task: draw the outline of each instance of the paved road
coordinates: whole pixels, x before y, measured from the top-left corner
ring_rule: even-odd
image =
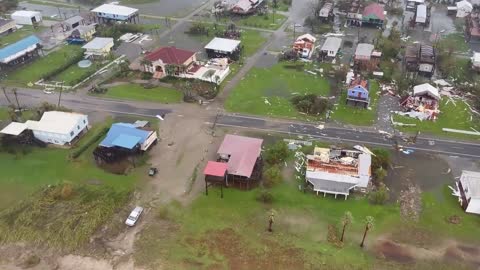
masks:
[[[325,126],[323,129],[318,128],[319,123],[313,124],[283,121],[231,114],[221,114],[216,121],[218,126],[232,127],[276,133],[315,138],[336,142],[355,143],[388,147],[393,146],[393,141],[380,133],[356,129],[350,129]],[[145,102],[124,101],[104,99],[93,96],[80,96],[67,93],[62,96],[61,104],[74,110],[84,112],[91,115],[98,112],[104,112],[116,114],[124,114],[155,117],[155,115],[172,113],[181,114],[187,117],[194,117],[209,124],[213,124],[217,110],[199,106],[194,104],[160,104]],[[415,145],[405,146],[410,149],[425,151],[456,156],[480,158],[480,144],[436,139],[419,137]],[[49,95],[37,90],[19,89],[18,94],[21,106],[30,107],[46,102],[56,104],[58,100],[58,94]],[[9,105],[2,93],[0,97],[0,106]],[[9,99],[13,100],[13,96]]]
[[[354,143],[387,147],[393,147],[394,141],[388,138],[384,135],[376,132],[364,131],[357,129],[349,129],[329,127],[319,128],[319,125],[271,120],[253,117],[236,115],[223,115],[218,117],[216,126],[237,127],[266,132],[281,133],[296,136],[300,136],[321,139],[339,143]],[[406,143],[398,142],[405,148],[454,156],[471,157],[480,158],[480,144],[419,137],[414,145],[406,145]]]

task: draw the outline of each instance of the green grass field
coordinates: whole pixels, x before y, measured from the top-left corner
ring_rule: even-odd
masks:
[[[440,113],[436,121],[422,121],[405,116],[395,115],[393,118],[395,122],[399,122],[407,124],[416,124],[416,127],[397,127],[402,131],[407,131],[414,132],[419,131],[426,134],[468,139],[476,139],[480,140],[480,136],[466,135],[446,132],[442,131],[442,128],[447,128],[474,131],[471,129],[480,130],[480,119],[477,117],[472,117],[470,112],[465,103],[459,99],[455,100],[455,104],[445,97],[441,101],[439,109]]]
[[[307,117],[299,113],[290,102],[290,98],[297,94],[305,94],[310,93],[325,96],[329,95],[330,87],[328,81],[324,78],[301,71],[294,68],[286,68],[287,64],[280,63],[268,68],[253,68],[232,92],[225,103],[225,107],[228,111],[284,118],[294,118],[303,119]]]
[[[259,28],[274,30],[278,29],[282,24],[286,21],[287,17],[281,14],[277,14],[273,15],[270,11],[267,15],[253,15],[242,17],[238,20],[234,19],[234,21],[237,25],[242,26],[252,27]]]
[[[43,57],[40,57],[30,64],[25,65],[9,74],[6,80],[16,84],[24,84],[33,83],[41,79],[43,75],[51,70],[55,69],[69,59],[76,57],[79,54],[83,54],[83,49],[79,46],[70,45],[66,45],[57,50],[54,51]]]
[[[440,199],[429,193],[424,193],[423,200],[425,205],[419,223],[401,221],[398,204],[372,205],[363,197],[350,197],[346,200],[300,192],[294,183],[283,183],[270,190],[273,197],[273,203],[269,204],[259,203],[255,198],[260,190],[243,191],[233,188],[224,189],[224,199],[220,198],[219,188],[211,189],[208,196],[202,195],[186,208],[174,203],[168,207],[158,209],[156,215],[159,221],[144,230],[135,244],[136,250],[134,257],[137,263],[155,268],[159,262],[171,268],[194,268],[199,269],[222,268],[231,268],[236,265],[242,265],[249,269],[254,266],[264,266],[268,269],[310,269],[317,265],[328,265],[328,269],[437,269],[434,264],[408,264],[406,268],[401,264],[377,258],[369,251],[362,250],[359,246],[364,228],[363,219],[368,215],[375,217],[375,226],[367,237],[367,247],[372,248],[374,241],[377,237],[391,233],[400,234],[404,242],[415,241],[416,235],[422,232],[434,237],[425,241],[427,246],[434,245],[439,237],[454,237],[476,243],[480,242],[480,237],[476,234],[478,221],[477,217],[465,214],[445,187]],[[339,234],[341,216],[346,211],[351,211],[355,221],[348,228],[345,235],[345,243],[343,247],[337,247],[326,241],[328,224],[336,225]],[[269,214],[273,208],[276,212],[273,233],[266,232]],[[452,225],[445,220],[453,214],[460,216],[463,222],[459,225]]]
[[[356,125],[371,125],[375,123],[377,112],[377,108],[379,97],[379,86],[377,81],[370,80],[371,85],[370,88],[370,96],[371,100],[370,104],[371,110],[359,106],[357,107],[351,104],[345,104],[347,93],[346,89],[342,91],[341,97],[331,116],[332,119],[345,123]]]
[[[45,29],[44,27],[39,27],[35,29],[34,30],[33,26],[28,26],[26,25],[12,33],[0,37],[0,48],[7,45],[14,43],[26,37],[41,31]]]
[[[181,91],[174,89],[162,87],[157,87],[150,89],[144,89],[141,85],[135,84],[124,84],[108,88],[107,92],[101,96],[110,98],[131,100],[146,101],[156,102],[163,103],[177,103],[182,101],[183,95]]]
[[[69,67],[57,75],[51,80],[56,81],[64,81],[65,86],[66,85],[73,86],[77,83],[78,83],[80,78],[85,78],[94,73],[99,69],[100,69],[100,65],[92,64],[93,65],[87,68],[81,68],[76,64],[74,64]]]

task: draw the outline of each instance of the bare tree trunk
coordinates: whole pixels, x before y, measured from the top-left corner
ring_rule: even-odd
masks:
[[[347,224],[344,224],[343,226],[342,233],[340,241],[343,242],[344,238],[344,234],[346,229]]]
[[[273,220],[271,219],[270,218],[269,223],[268,231],[270,232],[274,231],[272,230]]]
[[[366,226],[362,241],[360,245],[360,247],[364,248],[362,247],[364,247],[364,243],[367,233],[369,229],[368,226]]]

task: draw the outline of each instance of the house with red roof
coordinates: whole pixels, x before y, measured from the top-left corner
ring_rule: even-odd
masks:
[[[346,105],[350,102],[354,103],[356,107],[359,104],[366,108],[368,107],[370,99],[369,96],[369,84],[368,80],[365,80],[358,76],[352,80],[347,91]]]
[[[262,176],[262,164],[261,151],[263,140],[249,137],[227,134],[224,139],[217,152],[218,156],[217,160],[208,162],[204,170],[206,186],[206,193],[208,196],[208,187],[217,184],[221,186],[237,185],[248,188],[256,181],[260,180]]]
[[[385,20],[385,14],[384,7],[381,5],[376,3],[372,3],[364,8],[362,15],[362,25],[370,25],[378,27],[382,27]]]
[[[162,47],[155,50],[149,53],[145,56],[144,67],[144,71],[147,72],[152,73],[154,78],[160,79],[168,75],[177,76],[185,72],[191,68],[195,63],[197,61],[196,56],[196,52],[186,50],[177,48],[172,46],[173,47]],[[169,69],[169,66],[174,67]],[[167,73],[172,72],[172,75]]]

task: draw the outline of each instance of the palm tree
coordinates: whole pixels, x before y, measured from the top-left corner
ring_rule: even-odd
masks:
[[[374,218],[371,216],[367,216],[365,219],[365,224],[366,224],[364,233],[362,241],[360,245],[360,247],[364,248],[364,242],[367,234],[369,230],[373,228],[374,224]]]
[[[353,217],[350,211],[346,211],[343,216],[341,221],[343,226],[342,233],[340,241],[343,242],[344,238],[344,234],[347,226],[351,224],[353,221]]]
[[[12,103],[9,98],[6,92],[7,88],[4,86],[2,86],[2,90],[5,96],[8,103],[11,104]]]
[[[268,223],[269,221],[268,231],[271,232],[273,231],[272,227],[274,222],[275,215],[275,211],[272,209],[270,213]]]

